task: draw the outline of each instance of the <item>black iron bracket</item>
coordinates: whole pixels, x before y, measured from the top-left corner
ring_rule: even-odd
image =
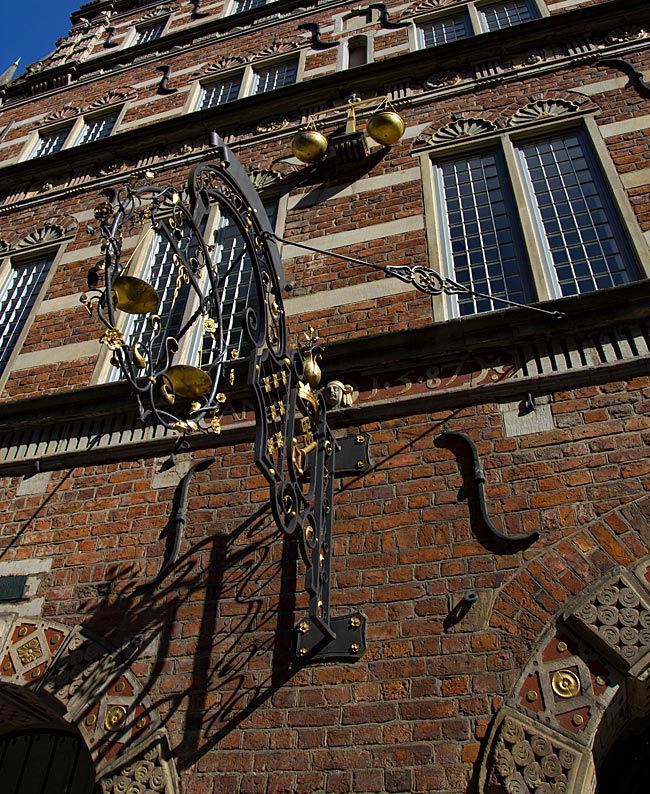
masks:
[[[458,432],[445,431],[441,434],[441,438],[450,437],[461,439],[467,444],[471,452],[474,466],[474,479],[477,489],[480,509],[482,519],[488,529],[494,537],[501,541],[511,543],[533,542],[540,538],[540,534],[536,531],[525,533],[512,535],[508,535],[500,531],[493,523],[488,514],[485,493],[485,477],[480,465],[477,447],[471,438],[466,433]]]
[[[620,58],[605,58],[596,62],[596,66],[612,66],[622,71],[630,77],[630,84],[634,85],[639,93],[644,96],[650,96],[650,85],[644,79],[643,75],[630,61]]]
[[[366,434],[360,433],[355,436],[344,437],[336,439],[337,448],[336,452],[334,472],[335,476],[350,476],[365,472],[370,467],[369,448],[370,437]]]
[[[162,71],[163,75],[160,82],[157,90],[159,94],[171,94],[176,93],[177,89],[169,86],[169,82],[171,74],[171,68],[168,64],[159,68],[159,71]]]
[[[362,612],[358,611],[341,616],[330,618],[328,625],[320,621],[313,615],[304,618],[296,625],[297,645],[297,657],[305,662],[318,661],[342,661],[353,662],[358,660],[367,648],[366,632],[367,618]]]
[[[326,42],[321,39],[320,25],[317,23],[305,23],[298,26],[297,30],[304,30],[312,34],[310,44],[313,49],[327,49],[339,46],[337,42]]]

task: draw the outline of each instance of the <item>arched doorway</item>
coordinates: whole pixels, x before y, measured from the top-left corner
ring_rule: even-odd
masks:
[[[0,778],[2,791],[8,794],[93,794],[95,782],[95,767],[90,753],[77,727],[65,720],[57,710],[54,702],[48,702],[44,696],[10,683],[0,685]]]

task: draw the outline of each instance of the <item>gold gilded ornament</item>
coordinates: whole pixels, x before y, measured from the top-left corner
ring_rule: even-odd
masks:
[[[23,665],[29,664],[40,658],[43,654],[42,648],[37,638],[33,638],[16,649],[19,658]]]
[[[566,669],[557,671],[553,675],[551,681],[553,690],[559,697],[566,698],[572,698],[580,693],[580,683],[578,677],[571,671]]]
[[[114,328],[107,330],[104,335],[100,338],[100,342],[106,346],[109,350],[116,350],[122,347],[123,343],[123,339],[122,334],[119,328],[115,327]]]
[[[95,219],[101,222],[109,219],[114,213],[114,209],[111,203],[106,201],[99,204],[94,208],[94,215]]]
[[[104,722],[104,726],[106,730],[111,732],[121,730],[126,721],[127,709],[122,706],[112,706],[107,710]]]

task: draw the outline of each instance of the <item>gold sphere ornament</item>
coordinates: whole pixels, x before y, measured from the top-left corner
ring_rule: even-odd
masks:
[[[326,137],[321,133],[316,130],[311,129],[307,129],[299,132],[295,135],[291,143],[291,149],[294,156],[302,162],[308,164],[316,162],[322,158],[327,150],[328,144]]]
[[[369,136],[378,143],[389,146],[396,144],[400,139],[404,133],[406,126],[404,119],[396,111],[388,110],[381,110],[373,114],[369,119],[366,126],[366,131]]]

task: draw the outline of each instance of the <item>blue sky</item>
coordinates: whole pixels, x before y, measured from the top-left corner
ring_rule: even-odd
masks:
[[[2,12],[2,22],[0,26],[0,73],[4,71],[13,61],[20,57],[21,61],[17,74],[21,73],[27,65],[41,59],[52,51],[58,38],[66,36],[70,28],[69,15],[81,6],[85,0],[4,0]]]

